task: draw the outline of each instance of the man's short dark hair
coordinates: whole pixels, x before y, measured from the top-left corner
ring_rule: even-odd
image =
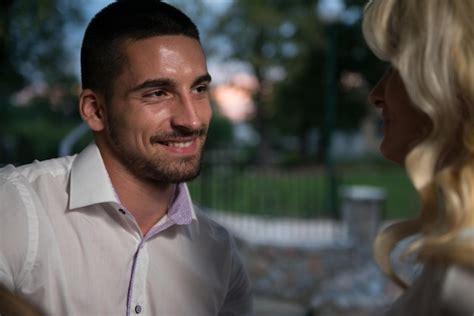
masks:
[[[86,28],[81,50],[81,76],[83,90],[88,88],[101,93],[106,97],[111,95],[114,81],[119,76],[126,61],[126,57],[123,50],[123,44],[129,40],[139,40],[155,36],[172,35],[183,35],[199,40],[199,33],[196,26],[189,17],[176,8],[159,0],[119,0],[108,5],[95,15]]]

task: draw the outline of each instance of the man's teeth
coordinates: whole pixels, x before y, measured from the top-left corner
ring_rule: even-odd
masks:
[[[173,147],[184,148],[188,147],[192,145],[193,141],[189,141],[187,142],[169,142],[168,141],[167,146]]]

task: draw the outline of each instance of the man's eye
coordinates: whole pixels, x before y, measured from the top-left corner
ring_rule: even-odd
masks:
[[[166,92],[163,90],[155,90],[157,91],[153,91],[145,94],[144,97],[162,97],[166,96]]]
[[[194,88],[195,92],[200,93],[206,93],[208,90],[208,85],[202,85],[198,86]]]

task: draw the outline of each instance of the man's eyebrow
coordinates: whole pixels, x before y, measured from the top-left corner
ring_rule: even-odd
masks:
[[[153,88],[157,88],[172,87],[176,85],[176,81],[167,78],[164,78],[160,79],[151,79],[147,80],[140,84],[132,88],[131,88],[129,92],[134,92],[139,91],[143,89]]]
[[[139,91],[143,89],[154,88],[163,88],[167,87],[168,88],[176,86],[176,81],[173,80],[168,78],[161,78],[159,79],[151,79],[147,80],[140,84],[130,89],[129,92],[134,92]],[[200,76],[193,81],[192,86],[195,86],[205,82],[211,82],[212,78],[209,74],[205,74],[205,75]]]
[[[194,80],[191,86],[193,86],[193,87],[200,84],[205,83],[205,82],[210,83],[212,79],[212,78],[207,72],[207,74],[200,76]]]

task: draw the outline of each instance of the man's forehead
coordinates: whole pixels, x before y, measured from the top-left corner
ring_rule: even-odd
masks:
[[[182,36],[158,36],[138,40],[130,41],[124,49],[125,53],[121,72],[118,78],[121,82],[122,88],[133,91],[137,91],[137,87],[141,86],[146,82],[171,82],[175,86],[182,84],[188,85],[192,85],[200,78],[210,78],[207,68],[205,57],[199,42],[193,38]]]
[[[127,40],[121,47],[121,56],[130,64],[140,64],[145,62],[157,64],[162,63],[178,62],[189,63],[194,63],[197,67],[206,65],[206,59],[202,48],[199,42],[193,38],[180,35],[168,35],[166,36],[157,36],[134,40]]]
[[[188,46],[193,46],[197,50],[202,50],[202,47],[200,41],[194,38],[184,35],[178,34],[176,35],[159,35],[140,38],[126,38],[122,44],[122,48],[128,49],[130,47],[156,46],[183,46],[184,42]]]

